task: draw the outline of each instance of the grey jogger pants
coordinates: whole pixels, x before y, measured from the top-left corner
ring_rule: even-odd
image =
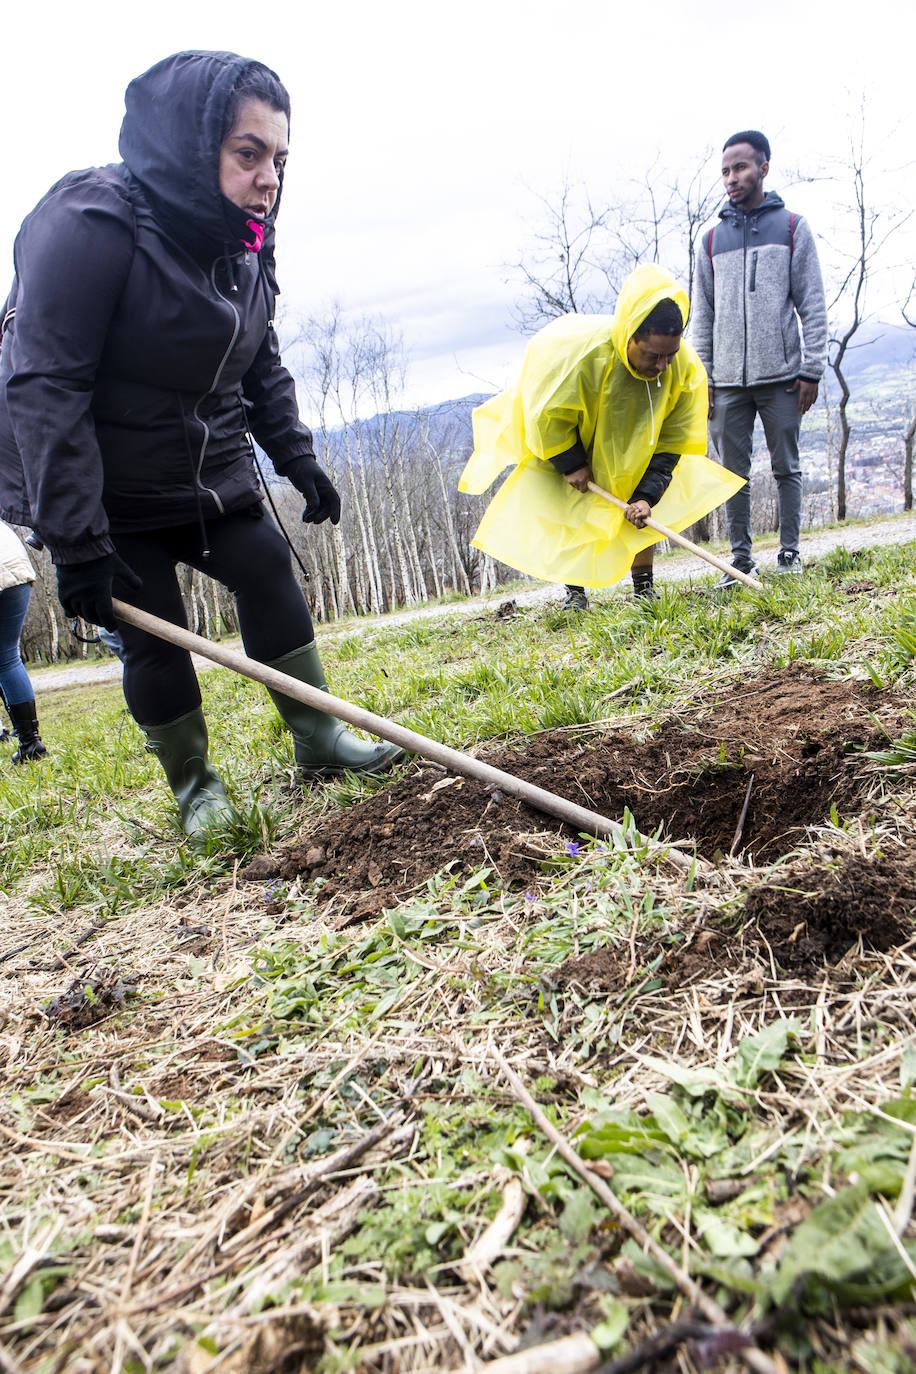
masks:
[[[752,439],[755,416],[759,414],[763,425],[777,491],[781,548],[798,552],[801,512],[802,483],[798,444],[800,423],[798,392],[787,390],[790,383],[781,382],[753,387],[715,387],[714,406],[709,426],[711,438],[723,465],[738,476],[749,479],[751,469]],[[726,510],[733,560],[740,567],[751,566],[751,497],[749,480],[747,485],[727,501]]]

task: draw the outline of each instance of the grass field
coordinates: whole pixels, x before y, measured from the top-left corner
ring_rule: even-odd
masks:
[[[347,1371],[637,1369],[901,1373],[916,1367],[916,1005],[915,577],[913,545],[825,556],[801,578],[774,579],[760,596],[673,588],[651,609],[609,596],[580,618],[543,606],[351,630],[323,641],[327,676],[338,695],[609,815],[623,831],[600,841],[417,760],[374,782],[347,779],[302,790],[287,739],[263,689],[221,670],[202,677],[213,756],[237,805],[237,823],[196,850],[179,833],[174,806],[114,683],[40,694],[45,762],[0,773],[3,921],[0,1026],[2,1177],[0,1369],[31,1371]]]

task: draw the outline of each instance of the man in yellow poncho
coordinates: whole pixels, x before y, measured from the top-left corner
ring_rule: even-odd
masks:
[[[653,598],[653,545],[661,536],[644,526],[649,514],[676,531],[682,530],[734,494],[744,482],[707,458],[707,377],[695,351],[681,339],[690,304],[684,291],[664,268],[643,265],[622,284],[614,316],[569,314],[551,322],[529,341],[518,384],[475,409],[473,419],[475,449],[461,477],[460,490],[476,494],[487,489],[506,466],[515,468],[488,506],[473,541],[475,547],[532,576],[567,583],[567,608],[586,609],[585,586],[604,587],[618,581],[632,565],[635,596]],[[628,504],[625,513],[587,490],[590,479]]]

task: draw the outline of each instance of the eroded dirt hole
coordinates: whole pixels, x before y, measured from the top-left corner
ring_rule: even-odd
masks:
[[[489,763],[617,820],[628,807],[640,829],[649,833],[661,825],[672,840],[696,839],[701,854],[709,859],[732,848],[752,773],[754,779],[739,848],[757,861],[772,862],[803,842],[805,826],[826,822],[834,805],[841,816],[858,814],[868,780],[861,750],[880,747],[906,728],[905,702],[860,682],[826,680],[795,667],[724,684],[689,714],[667,722],[640,741],[637,726],[601,737],[590,732],[551,732],[528,740],[525,750],[505,747],[480,751]],[[353,915],[370,914],[392,904],[448,864],[459,873],[486,866],[495,869],[502,881],[526,884],[540,876],[544,860],[560,853],[575,836],[558,822],[508,797],[495,802],[481,784],[449,775],[421,762],[416,769],[365,801],[318,824],[303,841],[281,856],[255,860],[242,876],[252,879],[311,877],[323,879],[322,894]]]

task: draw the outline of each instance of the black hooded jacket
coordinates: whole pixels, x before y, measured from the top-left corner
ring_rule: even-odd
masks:
[[[112,551],[109,533],[175,526],[245,508],[261,499],[247,433],[253,434],[279,472],[296,482],[297,460],[314,455],[311,434],[299,421],[294,384],[280,359],[274,327],[273,227],[269,223],[260,255],[244,250],[246,213],[221,196],[217,174],[226,104],[249,62],[229,53],[181,53],[158,64],[129,86],[119,146],[124,163],[68,173],[48,192],[22,224],[14,249],[15,274],[0,351],[0,513],[8,522],[35,527],[57,563],[80,563]]]

